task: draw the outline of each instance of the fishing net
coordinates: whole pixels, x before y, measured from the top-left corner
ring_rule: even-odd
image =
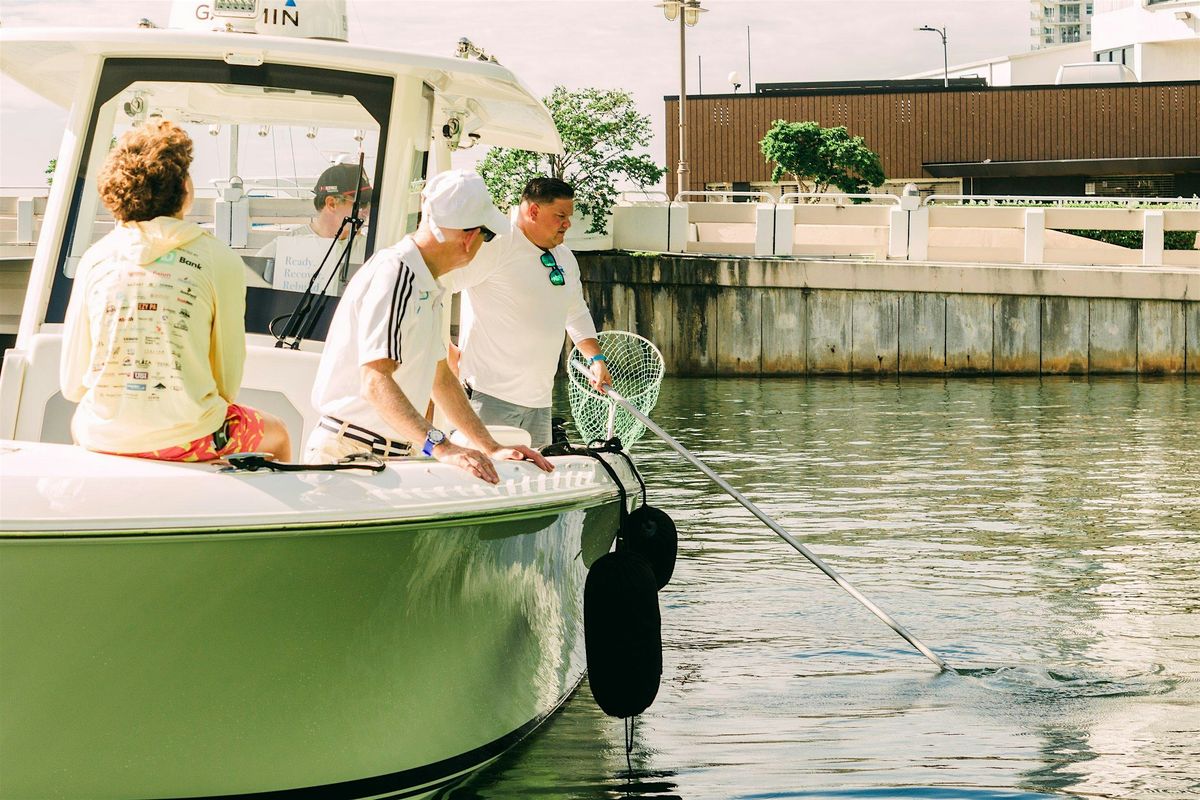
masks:
[[[635,408],[648,415],[656,404],[664,371],[663,356],[652,342],[635,334],[622,331],[607,331],[599,334],[598,339],[610,373],[613,387]],[[585,443],[617,436],[625,447],[629,447],[645,433],[645,427],[625,409],[593,388],[587,378],[570,364],[576,362],[588,368],[588,360],[576,347],[570,354],[568,367],[569,399],[575,424]]]

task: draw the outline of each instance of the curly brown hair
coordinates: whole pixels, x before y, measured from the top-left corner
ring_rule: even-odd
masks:
[[[121,136],[115,147],[110,151],[98,176],[98,189],[102,201],[117,220],[122,222],[150,220],[162,216],[175,216],[182,208],[187,195],[186,183],[193,156],[193,142],[185,131],[169,120],[155,119],[132,129]]]

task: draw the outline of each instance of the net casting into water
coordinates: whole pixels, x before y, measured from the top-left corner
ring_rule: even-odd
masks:
[[[605,383],[605,396],[619,405],[644,427],[653,432],[669,446],[691,463],[792,547],[928,659],[944,671],[955,672],[943,659],[919,640],[889,614],[856,589],[831,567],[792,536],[767,514],[682,445],[613,387]],[[570,359],[569,365],[590,381],[591,373],[578,360]],[[657,399],[657,385],[653,394]],[[661,382],[661,368],[658,373]]]

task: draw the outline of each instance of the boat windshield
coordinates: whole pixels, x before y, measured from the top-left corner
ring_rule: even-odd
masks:
[[[74,273],[86,250],[114,227],[114,220],[98,198],[97,177],[109,150],[123,132],[156,115],[185,128],[195,145],[191,172],[197,198],[187,217],[230,245],[244,259],[247,288],[247,331],[255,333],[281,332],[306,289],[331,295],[310,337],[321,339],[345,282],[375,249],[373,221],[379,218],[383,151],[393,90],[391,78],[330,70],[272,64],[246,66],[198,60],[110,59],[103,69],[78,175],[54,175],[54,180],[75,180],[71,209],[46,321],[62,321]],[[341,227],[342,239],[334,236],[350,209],[346,202],[319,213],[318,180],[332,165],[344,163],[349,179],[360,160],[371,188],[360,195],[363,225],[348,248],[348,224]]]

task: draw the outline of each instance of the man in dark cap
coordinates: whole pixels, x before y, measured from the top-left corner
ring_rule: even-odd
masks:
[[[309,223],[295,226],[283,232],[279,236],[315,236],[328,240],[334,237],[345,218],[351,214],[355,192],[359,188],[360,216],[366,218],[372,199],[372,187],[358,164],[335,164],[324,171],[315,183],[313,201],[316,212]],[[277,240],[272,240],[255,254],[260,257],[276,258]],[[360,264],[363,260],[365,238],[355,245],[352,262]],[[349,233],[349,225],[342,230],[341,239],[345,239]]]

